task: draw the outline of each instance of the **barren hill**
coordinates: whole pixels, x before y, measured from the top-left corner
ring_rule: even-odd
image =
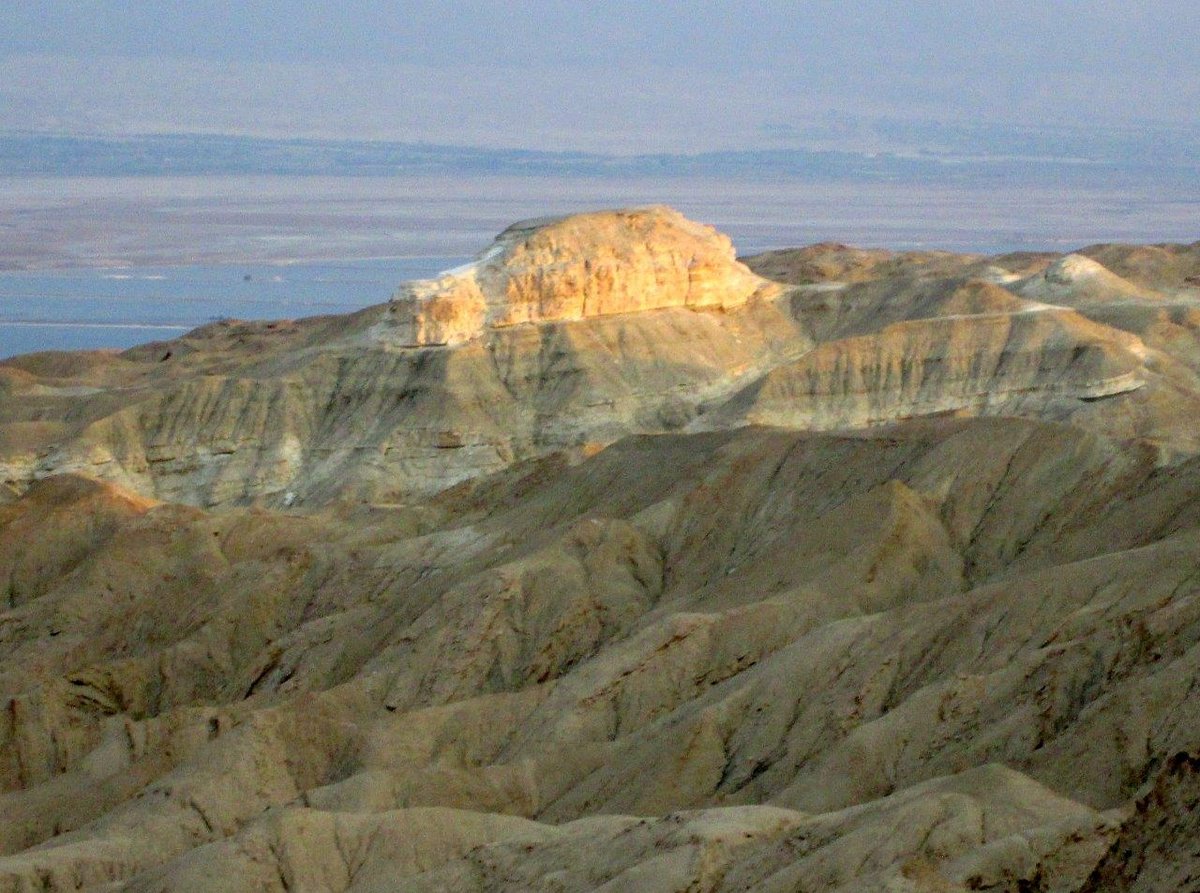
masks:
[[[1200,738],[1200,341],[1200,296],[1186,279],[1191,248],[1106,246],[1068,257],[903,255],[826,245],[737,261],[727,238],[662,207],[517,223],[470,264],[350,316],[264,323],[225,322],[121,354],[30,354],[0,367],[0,890],[720,890],[1041,891],[1189,889]]]

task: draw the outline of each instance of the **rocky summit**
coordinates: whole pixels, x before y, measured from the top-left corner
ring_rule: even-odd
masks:
[[[1200,245],[1090,246],[1068,255],[893,252],[827,243],[740,259],[727,238],[664,207],[522,222],[507,229],[468,266],[400,287],[391,301],[345,316],[266,322],[226,321],[124,352],[28,354],[0,364],[0,891],[679,891],[1177,891],[1197,888],[1200,722]]]
[[[431,281],[408,283],[395,295],[392,309],[401,322],[393,334],[403,346],[456,344],[480,337],[489,331],[523,323],[570,321],[665,308],[726,309],[740,306],[754,298],[777,294],[780,288],[760,278],[737,262],[731,241],[711,228],[696,224],[669,208],[656,207],[520,222],[508,228],[471,263]]]

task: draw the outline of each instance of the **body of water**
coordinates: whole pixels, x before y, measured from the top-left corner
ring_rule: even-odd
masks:
[[[741,254],[830,240],[868,247],[939,249],[989,254],[1020,250],[1064,252],[1098,242],[1190,242],[1200,239],[1200,184],[1143,182],[1045,185],[987,183],[813,182],[784,178],[747,179],[702,177],[614,178],[479,176],[475,177],[269,177],[11,178],[0,181],[0,336],[0,356],[51,349],[118,348],[171,337],[218,318],[287,318],[349,311],[387,300],[399,283],[453,267],[487,246],[493,236],[516,219],[663,202],[728,234]]]
[[[223,264],[164,266],[123,269],[75,269],[0,273],[0,358],[36,351],[125,348],[149,341],[174,338],[195,327],[221,318],[272,319],[343,313],[388,300],[398,284],[409,279],[426,278],[463,262],[464,257],[446,256],[280,264]]]

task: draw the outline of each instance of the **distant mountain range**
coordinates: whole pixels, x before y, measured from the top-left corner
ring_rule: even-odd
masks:
[[[132,136],[101,136],[16,132],[0,133],[0,176],[125,176],[192,175],[389,176],[423,174],[492,174],[546,176],[785,176],[793,178],[899,181],[959,181],[1002,180],[1072,182],[1123,178],[1194,179],[1200,171],[1200,130],[1136,130],[1087,133],[1075,129],[979,127],[975,130],[898,124],[887,142],[902,148],[879,151],[793,147],[680,154],[623,155],[376,141],[281,139],[228,135],[177,134]]]

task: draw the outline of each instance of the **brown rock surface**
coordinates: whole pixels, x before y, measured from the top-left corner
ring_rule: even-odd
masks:
[[[1021,405],[1035,395],[1041,414],[1052,414],[1058,397],[1065,417],[1082,401],[1128,393],[1144,386],[1143,363],[1145,348],[1137,337],[1104,329],[1072,313],[1050,308],[1033,308],[948,316],[894,323],[877,332],[823,343],[792,363],[777,366],[731,400],[727,412],[744,421],[822,430],[861,427],[903,418],[949,412],[1020,414]],[[731,421],[725,413],[716,413],[713,420]]]
[[[1146,288],[1165,290],[1181,287],[1200,287],[1200,241],[1187,245],[1164,244],[1156,245],[1132,245],[1110,244],[1095,245],[1082,249],[1080,253],[1097,261],[1117,274]]]
[[[1172,454],[1200,447],[1196,430],[1180,422],[1200,411],[1200,309],[1188,294],[1157,295],[1075,255],[1038,272],[1048,259],[902,255],[826,246],[803,250],[829,272],[851,270],[854,284],[827,281],[789,289],[764,281],[735,260],[728,239],[665,208],[648,208],[518,224],[506,231],[468,268],[401,289],[394,301],[347,316],[271,323],[217,323],[174,341],[115,354],[43,354],[17,358],[1,366],[0,480],[20,492],[34,478],[84,472],[153,498],[210,506],[244,504],[317,505],[340,499],[405,500],[555,452],[588,450],[631,434],[710,428],[753,420],[817,429],[880,424],[927,413],[1012,414],[1069,421],[1122,438],[1151,438]],[[1123,284],[1138,300],[1098,299],[1094,282]],[[1064,304],[1028,297],[1050,289]]]
[[[876,256],[823,245],[805,256],[831,264],[816,284],[774,289],[745,271],[712,232],[654,210],[590,215],[510,229],[470,273],[485,308],[462,342],[412,347],[412,321],[463,284],[414,286],[402,301],[339,318],[217,325],[120,354],[33,354],[0,367],[0,890],[337,890],[1074,891],[1188,889],[1195,877],[1195,756],[1200,746],[1200,409],[1188,294],[1074,260]],[[1024,286],[1060,280],[1062,302],[1029,296]]]
[[[1081,889],[1080,893],[1139,891],[1143,893],[1164,893],[1194,889],[1200,882],[1200,760],[1191,754],[1182,752],[1171,757],[1157,777],[1151,790],[1139,799],[1132,814],[1121,826],[1116,837]]]

